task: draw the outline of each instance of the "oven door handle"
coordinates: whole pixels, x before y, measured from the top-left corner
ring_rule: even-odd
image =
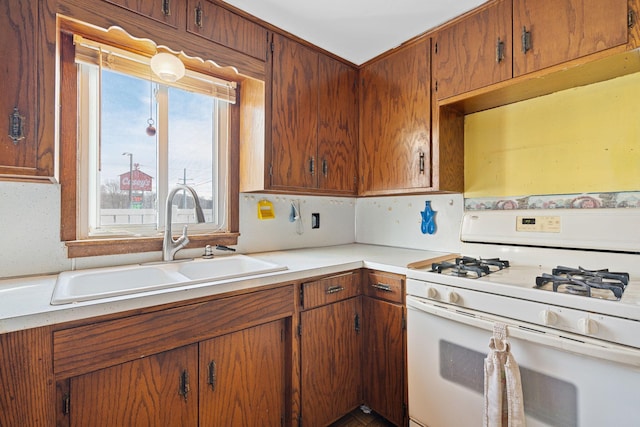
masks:
[[[428,300],[409,295],[406,298],[407,309],[414,310],[434,315],[471,326],[489,331],[493,331],[494,322],[507,324],[508,336],[553,348],[576,354],[594,357],[640,368],[640,350],[571,333],[557,331],[532,324],[478,312],[457,306],[447,306],[436,304]]]

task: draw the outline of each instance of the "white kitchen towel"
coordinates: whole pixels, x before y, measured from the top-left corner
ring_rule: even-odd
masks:
[[[489,343],[490,351],[485,361],[484,398],[485,403],[483,427],[526,427],[521,381],[519,368],[510,350],[510,344],[507,339],[507,325],[500,323],[495,323],[493,333]]]

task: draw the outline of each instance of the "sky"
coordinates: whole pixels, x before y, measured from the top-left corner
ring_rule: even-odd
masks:
[[[102,116],[102,171],[101,175],[102,183],[111,180],[118,180],[119,175],[129,171],[129,156],[122,153],[133,153],[133,163],[138,164],[141,171],[155,178],[157,158],[156,151],[156,137],[147,136],[146,130],[151,113],[154,120],[156,129],[160,129],[156,116],[155,101],[150,111],[150,101],[155,98],[148,81],[108,71],[103,73]],[[211,197],[211,129],[210,122],[213,98],[170,88],[170,103],[169,154],[170,160],[169,175],[169,188],[183,181],[186,167],[186,183],[193,186],[200,196]]]

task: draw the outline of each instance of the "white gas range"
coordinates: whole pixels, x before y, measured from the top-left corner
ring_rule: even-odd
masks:
[[[407,279],[409,386],[409,410],[413,426],[481,425],[484,408],[482,366],[494,324],[506,324],[514,356],[521,366],[526,418],[528,426],[570,426],[635,425],[640,417],[640,225],[640,209],[490,211],[467,212],[462,221],[461,237],[464,256],[428,268],[409,270]],[[603,395],[616,395],[616,411],[602,410],[597,398]],[[466,410],[456,410],[461,404]]]

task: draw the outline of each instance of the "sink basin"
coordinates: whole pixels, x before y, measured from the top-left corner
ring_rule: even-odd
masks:
[[[285,270],[288,267],[241,255],[216,258],[208,260],[198,260],[180,265],[177,271],[191,280],[200,280],[204,279],[217,280],[222,280]]]
[[[180,262],[93,269],[63,272],[58,275],[51,301],[51,305],[58,305],[157,290],[199,283],[214,282],[285,270],[287,267],[242,255],[233,255],[207,260],[199,260]]]

